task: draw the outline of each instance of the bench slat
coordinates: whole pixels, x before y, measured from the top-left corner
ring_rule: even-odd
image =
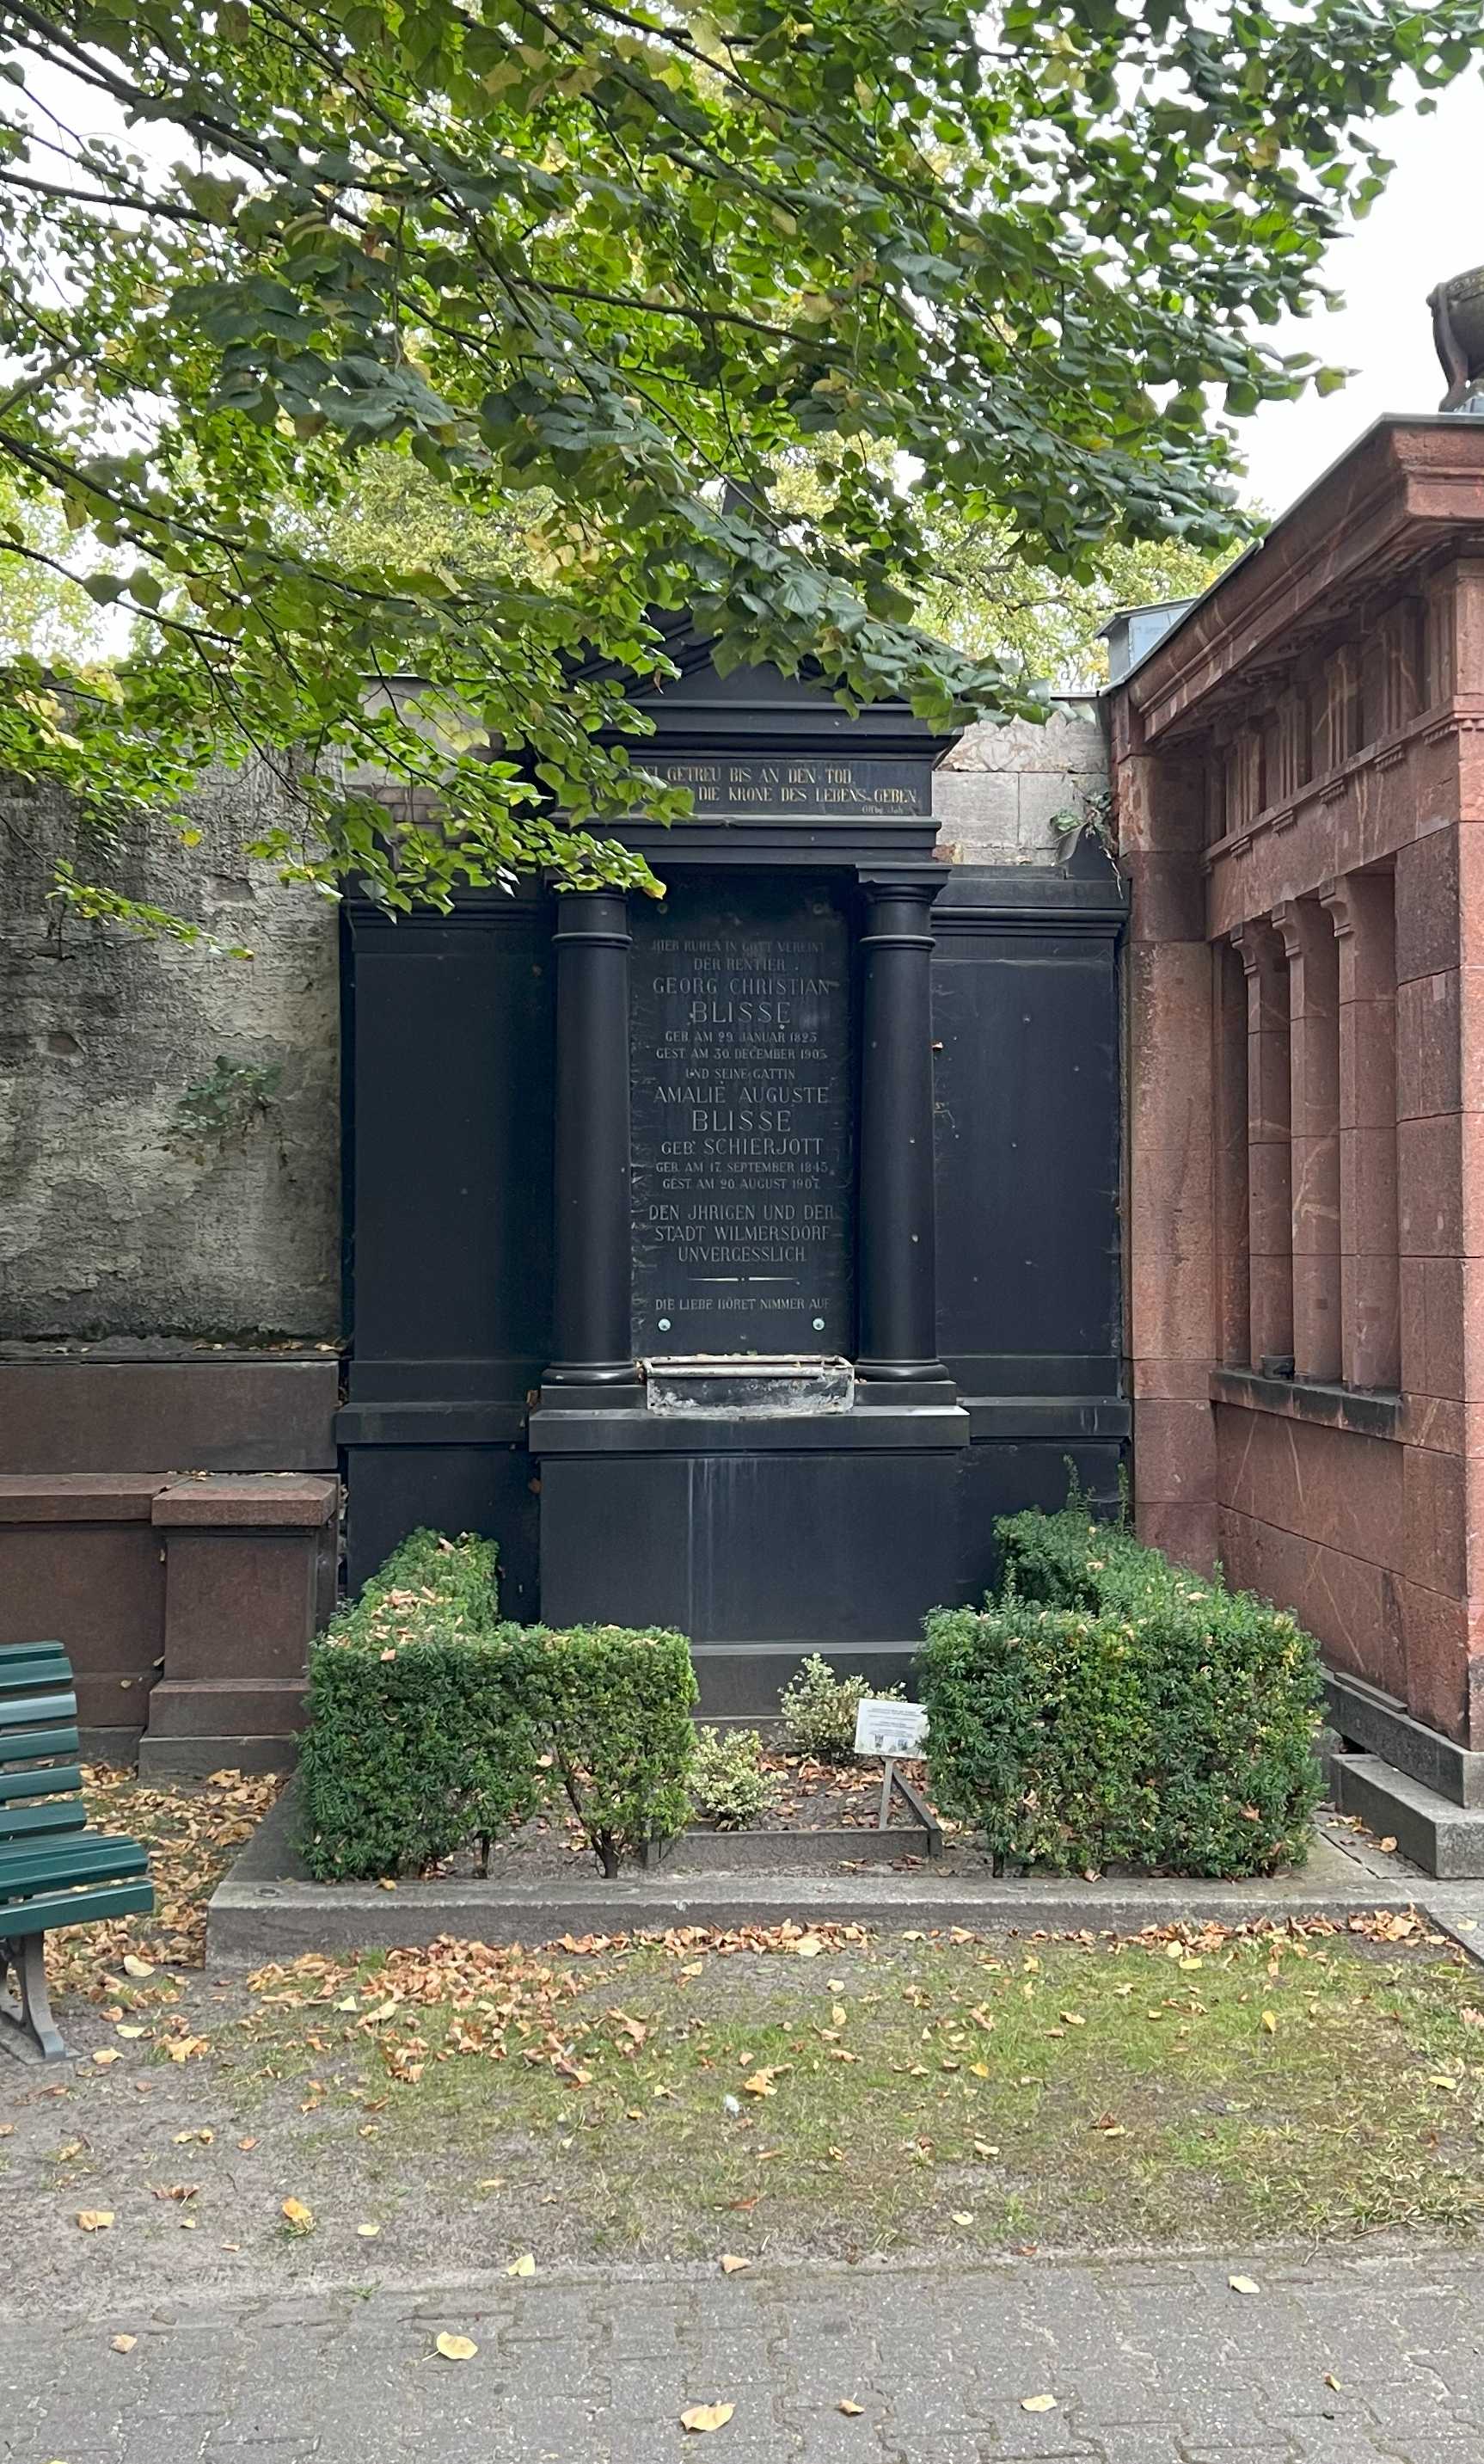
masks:
[[[72,1670],[66,1654],[54,1650],[29,1651],[7,1659],[0,1656],[0,1691],[9,1692],[32,1683],[49,1683],[55,1681],[71,1683]]]
[[[79,1795],[54,1803],[10,1808],[0,1805],[0,1844],[38,1835],[76,1832],[85,1828],[88,1815]]]
[[[52,1795],[77,1794],[81,1788],[81,1772],[75,1761],[55,1765],[37,1762],[27,1769],[11,1772],[0,1771],[0,1809],[18,1800]]]
[[[77,1707],[76,1693],[70,1689],[24,1693],[10,1697],[0,1697],[0,1753],[5,1750],[5,1731],[29,1727],[55,1721],[76,1722]]]
[[[103,1883],[70,1894],[63,1892],[7,1904],[0,1899],[0,1934],[15,1938],[63,1925],[135,1912],[150,1913],[154,1905],[154,1890],[147,1878]]]
[[[86,1833],[64,1840],[0,1847],[0,1923],[4,1922],[4,1904],[8,1899],[47,1886],[78,1883],[147,1872],[147,1855],[142,1846],[128,1838]]]
[[[0,1645],[0,1672],[32,1660],[65,1660],[67,1656],[64,1646],[57,1641],[38,1640]]]
[[[14,1762],[41,1759],[59,1754],[74,1758],[78,1754],[80,1740],[76,1726],[64,1726],[54,1728],[26,1730],[0,1736],[0,1766]]]

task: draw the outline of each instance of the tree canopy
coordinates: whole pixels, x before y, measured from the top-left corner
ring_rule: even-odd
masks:
[[[1317,0],[1298,10],[1168,0],[226,0],[186,11],[173,0],[0,0],[0,471],[70,527],[71,550],[0,507],[0,557],[72,575],[137,629],[109,676],[13,658],[0,706],[0,766],[68,786],[100,843],[142,809],[173,813],[204,760],[259,755],[292,779],[300,818],[257,851],[326,888],[358,871],[393,906],[544,864],[572,881],[646,877],[610,832],[636,809],[680,818],[686,799],[644,773],[642,725],[621,679],[666,666],[654,612],[690,606],[728,662],[813,663],[849,705],[895,693],[936,723],[1035,707],[1015,658],[933,639],[915,619],[940,577],[944,539],[992,525],[1002,555],[1083,587],[1110,543],[1168,540],[1215,554],[1236,530],[1234,416],[1340,375],[1274,349],[1264,328],[1315,303],[1322,250],[1386,175],[1371,128],[1410,80],[1427,94],[1477,55],[1484,0]],[[472,520],[535,539],[535,569],[364,553],[325,527],[370,447],[415,458]],[[440,791],[441,829],[385,829],[366,767]],[[131,916],[100,866],[61,888],[85,912]],[[404,701],[365,688],[410,674],[444,720],[437,741]],[[808,512],[790,503],[778,473],[803,451],[822,483]]]

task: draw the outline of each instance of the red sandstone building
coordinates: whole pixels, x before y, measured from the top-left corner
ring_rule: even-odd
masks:
[[[1120,679],[1108,697],[1119,842],[1132,897],[1125,960],[1127,1353],[1138,1528],[1150,1542],[1295,1608],[1323,1645],[1335,1725],[1364,1757],[1338,1766],[1342,1798],[1439,1870],[1484,1872],[1457,1807],[1484,1806],[1484,422],[1453,416],[1383,419]]]

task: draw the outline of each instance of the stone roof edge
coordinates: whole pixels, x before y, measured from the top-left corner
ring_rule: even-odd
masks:
[[[1221,574],[1102,697],[1111,709],[1122,695],[1142,719],[1146,741],[1168,730],[1221,686],[1238,669],[1277,651],[1285,634],[1312,624],[1318,609],[1335,614],[1337,592],[1376,567],[1378,555],[1412,528],[1419,557],[1436,544],[1438,531],[1484,524],[1484,421],[1454,413],[1381,415],[1277,517],[1266,534]],[[1429,479],[1477,490],[1477,503],[1451,508],[1416,500]],[[1463,453],[1429,449],[1408,457],[1405,442],[1413,437],[1473,448]]]

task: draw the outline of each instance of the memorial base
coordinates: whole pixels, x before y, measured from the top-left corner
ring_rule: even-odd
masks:
[[[706,1716],[767,1717],[802,1657],[815,1650],[886,1683],[905,1676],[926,1614],[942,1596],[958,1547],[960,1480],[971,1430],[964,1409],[910,1407],[797,1415],[537,1412],[531,1422],[531,1449],[540,1460],[542,1615],[551,1623],[602,1622],[676,1627],[693,1639]]]

